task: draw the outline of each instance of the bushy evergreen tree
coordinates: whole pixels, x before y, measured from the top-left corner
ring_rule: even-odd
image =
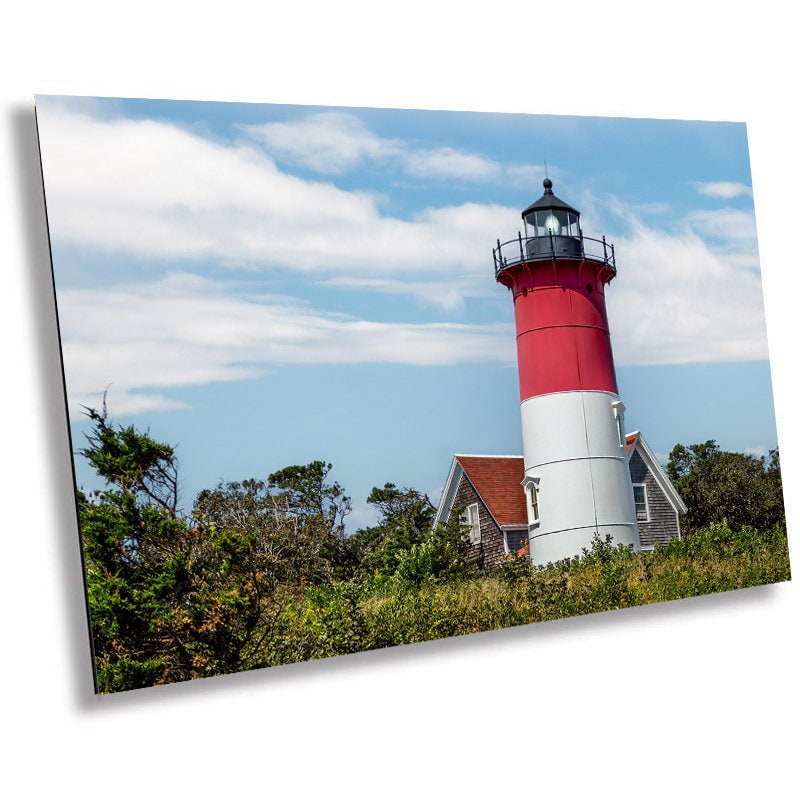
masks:
[[[785,516],[779,454],[777,449],[770,451],[768,458],[721,450],[714,439],[686,447],[678,443],[671,452],[668,467],[669,476],[688,508],[684,526],[689,531],[727,520],[735,530],[747,525],[764,531],[778,525],[785,526]]]
[[[402,557],[412,546],[421,544],[429,534],[436,510],[427,496],[413,489],[405,488],[400,489],[395,484],[386,482],[382,488],[373,487],[366,501],[378,509],[380,513],[378,524],[358,531],[351,536],[346,543],[352,574],[363,577],[374,575],[390,575],[395,572]]]
[[[177,464],[173,449],[130,427],[116,428],[108,423],[105,409],[100,413],[92,409],[87,412],[95,426],[82,453],[106,481],[109,488],[91,495],[78,492],[78,508],[98,687],[102,691],[114,691],[182,679],[191,671],[192,657],[179,609],[183,599],[191,591],[190,564],[193,549],[191,530],[177,512]]]
[[[174,449],[131,427],[118,427],[110,424],[104,411],[87,410],[94,426],[81,453],[107,482],[107,488],[91,495],[78,492],[78,506],[98,689],[104,693],[233,672],[270,663],[271,637],[284,610],[306,587],[334,580],[349,502],[338,485],[327,480],[330,464],[319,462],[287,468],[270,476],[268,484],[255,479],[224,484],[198,494],[191,517],[184,517],[178,510],[178,472]]]

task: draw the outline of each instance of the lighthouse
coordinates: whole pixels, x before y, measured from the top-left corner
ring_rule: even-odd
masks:
[[[626,456],[625,407],[618,394],[604,293],[617,272],[613,244],[583,236],[579,212],[553,194],[551,179],[544,179],[544,195],[522,212],[524,231],[515,239],[497,245],[493,252],[496,281],[510,289],[514,304],[520,392],[524,469],[523,489],[526,501],[530,558],[537,566],[578,555],[598,536],[639,550],[639,535],[631,479]]]

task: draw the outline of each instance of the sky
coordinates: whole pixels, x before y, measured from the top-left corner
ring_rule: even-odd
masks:
[[[88,427],[83,407],[101,408],[105,391],[110,418],[177,447],[185,509],[201,489],[320,459],[333,464],[331,475],[353,499],[350,532],[376,519],[365,501],[371,488],[389,482],[418,489],[437,501],[454,453],[522,454],[512,298],[493,278],[492,247],[518,235],[521,211],[541,196],[546,173],[557,196],[580,210],[584,234],[614,242],[618,273],[606,292],[612,344],[628,430],[639,430],[664,462],[673,446],[715,439],[722,448],[761,455],[777,446],[746,131],[744,123],[47,96],[35,98],[73,448],[83,447]],[[75,479],[86,490],[102,486],[79,455]]]

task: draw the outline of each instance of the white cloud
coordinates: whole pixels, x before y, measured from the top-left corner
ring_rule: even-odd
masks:
[[[752,188],[747,185],[735,182],[725,181],[719,181],[715,182],[693,182],[692,184],[697,191],[702,194],[707,196],[724,199],[730,199],[741,196],[752,196]]]
[[[713,210],[700,210],[693,212],[687,216],[686,221],[690,228],[705,240],[709,240],[716,245],[721,245],[732,251],[738,251],[738,255],[750,254],[755,260],[754,266],[758,267],[757,254],[757,238],[755,218],[753,212],[728,208]]]
[[[299,121],[267,123],[260,125],[241,126],[241,130],[267,148],[270,154],[291,164],[303,166],[324,174],[336,175],[363,165],[368,161],[386,163],[418,178],[433,179],[455,179],[463,181],[501,182],[514,185],[535,185],[543,175],[543,169],[523,164],[505,165],[479,154],[451,147],[420,148],[396,138],[383,138],[370,131],[364,122],[355,115],[344,112],[321,112],[311,114]]]
[[[152,283],[93,289],[68,289],[58,293],[63,352],[72,413],[80,411],[78,405],[95,405],[109,383],[114,387],[109,402],[115,415],[175,406],[175,401],[152,390],[251,378],[276,364],[365,363],[389,363],[437,366],[468,362],[514,362],[513,324],[468,325],[447,323],[391,324],[320,312],[294,299],[280,296],[244,297],[222,284],[182,272]]]
[[[721,253],[690,229],[680,234],[670,234],[652,229],[633,219],[630,234],[616,239],[618,274],[606,292],[616,361],[621,365],[668,364],[768,359],[763,300],[759,273],[752,269],[754,259],[747,236],[740,240],[741,249],[733,255]]]
[[[45,108],[40,116],[42,149],[51,235],[55,243],[155,258],[210,258],[220,263],[257,268],[267,266],[324,274],[371,274],[379,263],[383,275],[435,270],[440,273],[473,272],[485,269],[496,233],[517,212],[498,206],[471,204],[427,210],[408,220],[385,217],[378,212],[375,197],[365,192],[344,191],[328,183],[306,181],[280,171],[271,159],[249,145],[222,145],[162,122],[122,119],[105,121]]]
[[[401,156],[403,151],[402,143],[394,140],[382,139],[371,132],[363,122],[353,114],[332,111],[313,114],[300,121],[241,126],[242,130],[254,139],[267,147],[270,152],[296,165],[301,165],[325,174],[338,174],[354,168],[368,159],[382,159]]]
[[[410,296],[422,305],[432,306],[447,312],[461,310],[464,306],[464,300],[468,298],[489,298],[497,289],[487,269],[478,274],[444,280],[415,281],[404,279],[362,278],[341,276],[322,282],[327,286],[366,290],[385,294]]]
[[[149,392],[145,393],[123,389],[111,384],[102,390],[86,391],[72,398],[69,410],[70,416],[75,418],[83,414],[86,409],[100,410],[104,404],[114,412],[123,415],[148,414],[156,411],[179,410],[189,408],[186,403],[166,397],[162,394]]]
[[[405,157],[405,167],[410,173],[422,177],[454,177],[468,180],[487,181],[496,180],[503,172],[500,165],[477,154],[460,151],[453,148],[439,148],[435,149],[408,152]]]

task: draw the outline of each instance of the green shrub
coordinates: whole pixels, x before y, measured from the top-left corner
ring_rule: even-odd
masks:
[[[481,576],[465,573],[449,577],[437,576],[435,550],[427,541],[405,550],[394,575],[310,589],[294,609],[282,634],[290,645],[284,660],[301,660],[417,642],[717,592],[786,580],[790,577],[786,534],[780,526],[763,533],[746,526],[734,532],[727,523],[715,523],[691,535],[650,552],[634,553],[628,548],[613,545],[610,539],[596,539],[581,557],[534,569],[527,559],[512,559],[491,574]]]

